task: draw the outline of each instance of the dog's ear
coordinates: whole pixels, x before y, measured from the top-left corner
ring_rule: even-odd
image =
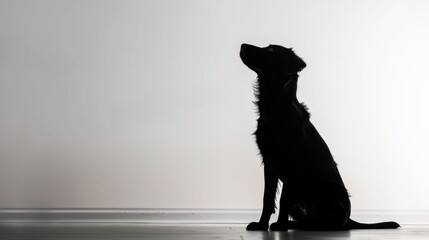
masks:
[[[284,62],[282,63],[284,67],[283,71],[288,74],[292,74],[297,73],[301,71],[306,67],[306,63],[292,50],[294,49],[288,49],[284,56],[287,56],[284,58]]]
[[[298,72],[302,71],[306,66],[306,64],[300,57],[296,56],[295,67],[295,71]]]

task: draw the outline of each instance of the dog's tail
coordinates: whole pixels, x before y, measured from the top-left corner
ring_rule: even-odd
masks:
[[[355,221],[351,219],[349,219],[346,225],[346,228],[349,229],[395,229],[401,227],[398,223],[391,221],[387,222],[373,223],[360,223]]]

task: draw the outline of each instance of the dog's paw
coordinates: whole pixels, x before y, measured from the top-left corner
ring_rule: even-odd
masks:
[[[251,231],[267,231],[268,229],[268,223],[251,222],[246,228],[246,230]]]
[[[283,223],[275,222],[270,225],[270,231],[288,231],[288,228],[287,223]]]

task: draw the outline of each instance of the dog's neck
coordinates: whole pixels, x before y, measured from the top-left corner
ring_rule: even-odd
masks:
[[[268,114],[273,111],[277,112],[280,111],[285,110],[285,108],[293,107],[293,104],[298,103],[296,95],[298,74],[294,73],[295,74],[272,74],[268,75],[266,74],[262,74],[258,75],[258,79],[257,83],[255,87],[255,96],[258,101],[255,102],[259,109],[259,112],[261,115]]]
[[[280,77],[278,76],[268,76],[258,75],[258,80],[255,86],[255,95],[256,99],[255,103],[258,108],[259,116],[259,121],[274,123],[276,122],[291,121],[295,121],[298,115],[298,119],[310,119],[310,114],[307,107],[299,102],[296,95],[297,89],[298,74],[294,74],[286,75],[282,75],[284,78],[283,84],[275,85],[267,84],[267,77]]]

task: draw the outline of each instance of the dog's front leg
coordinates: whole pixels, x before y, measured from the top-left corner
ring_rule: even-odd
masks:
[[[264,165],[264,189],[263,206],[263,210],[259,222],[252,222],[247,226],[246,230],[268,230],[269,220],[272,214],[275,213],[275,198],[277,189],[278,179],[271,171],[268,166]]]
[[[280,200],[280,205],[279,216],[277,222],[271,224],[270,226],[270,230],[273,231],[287,231],[288,229],[288,224],[290,208],[291,204],[290,203],[290,197],[288,193],[289,193],[285,183],[283,183],[282,192]]]

